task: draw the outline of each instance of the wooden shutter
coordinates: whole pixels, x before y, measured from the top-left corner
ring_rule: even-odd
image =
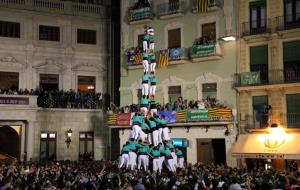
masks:
[[[181,46],[181,29],[179,28],[177,29],[173,29],[168,31],[168,47],[169,49],[176,48],[180,48]]]

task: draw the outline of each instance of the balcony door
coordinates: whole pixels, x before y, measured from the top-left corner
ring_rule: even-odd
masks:
[[[262,46],[258,46],[250,47],[250,71],[253,72],[259,72],[260,76],[260,84],[267,84],[268,82],[269,75],[268,72],[268,45],[264,45]]]
[[[294,82],[299,82],[300,80],[300,55],[298,50],[300,49],[300,41],[294,41],[292,42],[287,42],[283,44],[283,50],[284,72],[285,82],[289,82],[287,83]]]
[[[287,127],[292,128],[300,128],[300,94],[289,94],[287,95],[286,96],[287,115],[286,118],[287,120]]]
[[[252,35],[266,32],[267,21],[266,16],[266,1],[264,0],[260,0],[258,1],[250,2],[249,6],[250,10],[250,32]]]
[[[285,26],[289,28],[293,28],[300,27],[300,0],[284,0],[284,18]]]
[[[253,119],[253,126],[255,129],[262,128],[267,126],[268,119],[266,114],[265,111],[267,105],[268,107],[268,96],[264,95],[266,96],[253,96],[252,99],[253,114],[253,118],[250,119]]]

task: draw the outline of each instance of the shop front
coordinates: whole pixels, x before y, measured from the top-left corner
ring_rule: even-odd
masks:
[[[300,135],[297,131],[287,130],[280,127],[268,128],[268,129],[240,135],[237,141],[231,149],[231,153],[233,157],[239,158],[242,160],[243,166],[245,166],[249,169],[258,168],[258,167],[267,169],[271,168],[275,168],[280,170],[291,169],[290,167],[297,168],[300,163]]]

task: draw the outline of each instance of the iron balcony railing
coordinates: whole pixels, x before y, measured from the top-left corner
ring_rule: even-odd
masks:
[[[285,113],[287,114],[282,114],[282,117],[283,125],[289,128],[300,128],[300,113]]]
[[[264,115],[266,114],[256,112],[255,115],[246,115],[245,120],[245,126],[244,124],[245,130],[254,129],[264,129],[268,127],[272,121],[272,116]],[[279,123],[281,125],[284,127],[291,128],[300,128],[300,113],[288,113],[284,114],[281,114],[280,117],[281,117]]]
[[[299,13],[292,15],[288,15],[284,16],[276,17],[276,31],[288,30],[291,29],[300,28],[300,13]]]
[[[185,13],[186,9],[186,3],[185,1],[181,1],[177,0],[179,1],[175,1],[168,3],[159,4],[157,7],[157,13],[158,17],[170,15],[182,13]]]
[[[262,19],[258,20],[254,20],[249,22],[246,22],[242,23],[241,28],[241,35],[242,37],[246,36],[262,34],[269,33],[271,32],[271,20],[269,19]]]
[[[238,74],[235,75],[235,87],[250,86],[266,85],[277,84],[291,83],[300,82],[300,71],[299,69],[291,68],[287,68],[289,69],[279,70],[264,70],[253,72],[246,72]]]
[[[144,7],[142,8],[134,9],[130,8],[128,11],[128,21],[131,22],[147,19],[152,19],[153,15],[151,8],[152,7]]]
[[[209,9],[215,7],[222,7],[223,3],[222,0],[209,0],[208,5],[208,7]],[[193,0],[191,1],[192,9],[193,12],[198,10],[199,0]]]

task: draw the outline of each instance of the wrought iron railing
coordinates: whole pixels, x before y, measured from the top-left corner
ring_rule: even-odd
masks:
[[[284,16],[276,17],[276,31],[288,30],[291,29],[300,28],[300,13],[299,13],[292,15],[288,15]]]
[[[264,129],[268,127],[268,116],[263,114],[264,113],[260,113],[259,112],[255,113],[255,115],[246,115],[245,118],[244,122],[245,122],[244,128],[245,130],[254,129]]]
[[[242,37],[246,36],[262,34],[269,33],[271,32],[271,20],[269,19],[262,19],[258,20],[254,20],[249,22],[246,22],[242,23],[241,28],[241,35]]]
[[[248,86],[265,85],[278,84],[291,83],[300,82],[300,70],[298,69],[288,68],[290,69],[278,70],[265,70],[254,72],[246,72],[238,74],[235,75],[235,87]]]
[[[283,125],[284,125],[289,128],[300,128],[300,113],[288,113],[286,114],[282,114]]]
[[[186,9],[186,2],[184,1],[178,1],[180,0],[169,3],[167,3],[159,4],[157,7],[157,14],[159,17],[163,16],[176,14],[181,13],[185,13]]]

